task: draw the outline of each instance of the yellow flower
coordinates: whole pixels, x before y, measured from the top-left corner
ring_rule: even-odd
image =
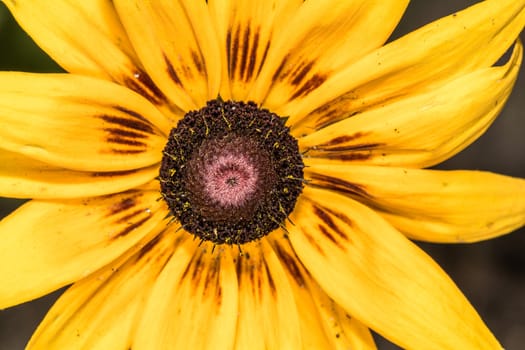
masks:
[[[32,38],[69,73],[51,74],[0,72],[0,196],[33,199],[0,222],[0,308],[10,307],[72,284],[48,313],[28,344],[29,349],[231,349],[274,349],[375,348],[369,328],[407,349],[493,349],[502,348],[461,292],[435,262],[408,239],[438,242],[471,242],[503,235],[525,224],[525,180],[485,172],[422,170],[453,156],[480,136],[496,117],[510,93],[522,59],[522,45],[516,40],[525,23],[525,0],[490,0],[439,20],[384,46],[408,1],[275,0],[205,1],[39,1],[3,0]],[[511,57],[501,67],[494,64],[512,46]]]

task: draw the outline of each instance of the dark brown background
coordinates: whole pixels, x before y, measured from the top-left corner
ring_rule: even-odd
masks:
[[[486,242],[470,245],[443,245],[421,244],[423,248],[433,256],[453,278],[477,309],[488,325],[508,350],[522,349],[525,343],[525,250],[525,230],[522,229],[510,235]],[[522,72],[512,95],[503,112],[486,134],[464,152],[443,164],[439,168],[452,169],[459,168],[489,170],[513,176],[525,177],[525,82],[525,68]],[[56,71],[58,67],[29,40],[18,28],[1,3],[0,6],[0,70],[16,70],[41,72]],[[33,331],[59,293],[54,293],[33,302],[0,311],[0,350],[15,350],[22,349]],[[417,0],[412,3],[394,35],[396,37],[438,18],[471,5],[477,1],[457,0]],[[21,202],[0,199],[0,218],[11,211]],[[398,348],[378,337],[378,349],[396,349]]]

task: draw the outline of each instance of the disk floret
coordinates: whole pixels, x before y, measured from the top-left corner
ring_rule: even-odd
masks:
[[[167,202],[171,213],[180,223],[182,227],[202,240],[220,244],[234,244],[239,245],[259,239],[274,230],[285,225],[285,220],[292,211],[303,186],[303,164],[296,139],[291,136],[281,117],[251,102],[223,101],[218,99],[210,101],[201,109],[187,113],[171,132],[164,152],[159,177],[163,199]]]

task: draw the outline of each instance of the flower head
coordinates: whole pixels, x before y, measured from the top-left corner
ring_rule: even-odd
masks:
[[[503,235],[525,224],[525,180],[479,171],[444,171],[423,169],[442,162],[468,146],[490,126],[512,90],[522,58],[522,44],[516,40],[525,23],[525,0],[489,0],[437,21],[385,45],[408,1],[275,0],[83,1],[23,2],[3,1],[34,40],[69,73],[57,74],[0,72],[0,136],[0,196],[32,199],[0,222],[0,307],[10,307],[72,284],[51,309],[27,345],[31,349],[97,348],[104,349],[220,348],[225,349],[375,348],[369,328],[407,349],[489,349],[501,347],[470,304],[442,269],[409,239],[439,242],[471,242]],[[512,54],[502,66],[495,63],[510,47]]]

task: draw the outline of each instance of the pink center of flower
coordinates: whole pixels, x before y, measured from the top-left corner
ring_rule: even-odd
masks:
[[[205,182],[204,186],[207,194],[211,200],[224,207],[240,206],[244,204],[256,190],[257,181],[258,177],[257,172],[253,165],[247,157],[243,155],[226,154],[213,158],[206,168],[204,175]]]

